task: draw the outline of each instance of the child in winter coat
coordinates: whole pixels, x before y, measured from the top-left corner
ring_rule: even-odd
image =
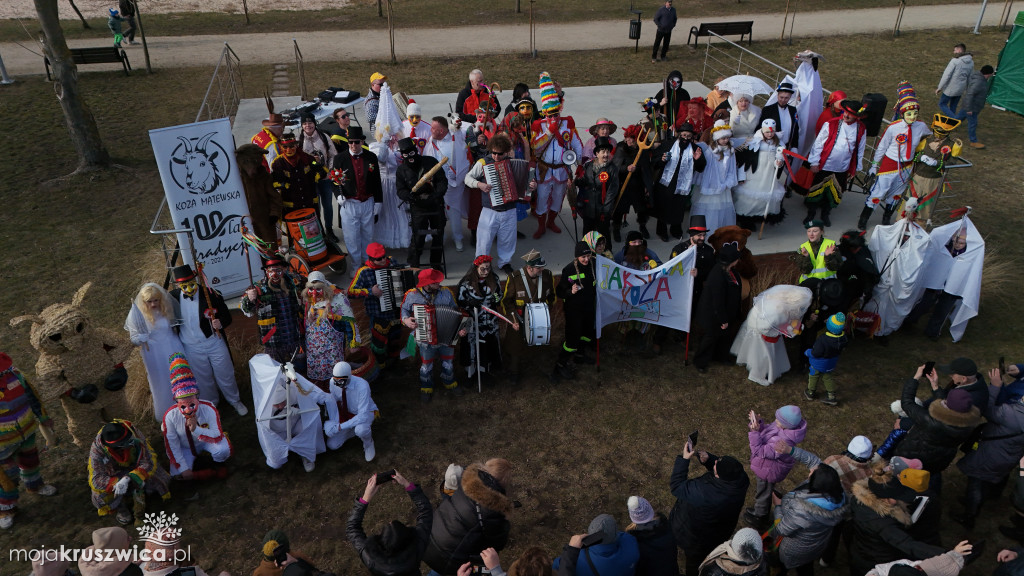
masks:
[[[822,402],[830,407],[838,404],[835,392],[835,385],[832,375],[838,362],[839,355],[849,342],[844,331],[846,319],[844,313],[840,312],[829,317],[826,322],[826,331],[817,337],[812,348],[805,351],[810,364],[807,388],[804,393],[804,399],[813,400],[816,396],[816,389],[819,381],[823,381],[826,391],[826,397]]]
[[[754,506],[745,510],[744,521],[759,529],[767,525],[774,485],[784,480],[797,461],[791,454],[778,452],[775,447],[779,439],[794,447],[805,439],[807,426],[799,407],[794,405],[788,405],[777,409],[775,421],[767,425],[752,409],[749,414],[749,429],[748,436],[751,452],[751,469],[757,477]]]
[[[122,28],[122,24],[126,19],[120,15],[118,10],[113,8],[108,10],[109,14],[107,23],[108,28],[114,37],[114,45],[119,48],[123,39]]]

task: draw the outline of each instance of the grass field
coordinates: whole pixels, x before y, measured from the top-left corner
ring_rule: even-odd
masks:
[[[272,11],[250,15],[251,24],[246,25],[239,1],[237,13],[179,13],[161,14],[148,12],[147,2],[140,2],[146,34],[156,36],[188,36],[193,35],[301,31],[387,28],[387,20],[377,16],[377,3],[373,0],[355,0],[345,7],[311,11]],[[393,3],[395,26],[399,28],[471,26],[481,24],[506,24],[529,21],[530,0],[521,0],[521,13],[515,13],[516,0],[493,2],[434,0],[411,0]],[[631,2],[624,0],[540,0],[533,4],[534,18],[541,23],[630,19]],[[726,16],[736,14],[783,12],[786,8],[786,0],[746,0],[738,1],[692,0],[676,7],[680,17],[693,17],[705,15]],[[801,12],[855,8],[869,8],[897,5],[893,0],[870,0],[830,2],[825,0],[803,0],[792,3],[791,9]],[[86,31],[77,20],[66,20],[64,28],[69,38],[107,37],[106,15],[85,14],[92,28]],[[33,19],[23,19],[22,23],[33,36],[27,39],[21,24],[14,20],[0,21],[0,40],[33,39],[38,26]],[[644,2],[634,2],[649,27],[660,2],[652,0]],[[922,5],[955,4],[959,0],[923,0]]]
[[[262,533],[274,526],[288,531],[294,546],[338,574],[362,573],[358,558],[344,541],[344,523],[351,504],[373,472],[396,467],[435,498],[446,464],[504,456],[516,466],[512,496],[524,504],[512,517],[513,531],[504,566],[530,545],[540,545],[554,555],[599,512],[610,512],[626,524],[625,500],[632,494],[645,495],[658,510],[667,511],[673,503],[667,487],[672,463],[687,433],[699,428],[705,449],[746,459],[745,414],[750,408],[769,415],[780,405],[797,402],[805,378],[795,371],[767,389],[752,384],[741,367],[717,366],[705,376],[682,364],[682,348],[672,348],[656,361],[641,360],[611,336],[602,341],[602,370],[584,369],[580,381],[552,387],[543,374],[554,361],[554,349],[538,349],[534,371],[517,390],[500,385],[458,400],[442,397],[423,409],[416,398],[415,369],[407,366],[374,390],[383,417],[374,427],[378,459],[368,466],[356,441],[319,459],[315,473],[305,475],[296,459],[277,472],[265,467],[251,419],[223,415],[236,450],[229,479],[202,488],[200,501],[187,504],[179,491],[165,509],[177,514],[194,558],[209,573],[248,574],[257,563]],[[95,282],[86,303],[98,325],[120,331],[132,295],[141,281],[158,279],[160,261],[148,229],[162,194],[146,130],[192,121],[212,68],[158,70],[155,75],[84,72],[79,76],[112,155],[123,168],[44,187],[41,182],[71,171],[76,163],[51,86],[36,78],[2,88],[0,119],[13,139],[0,182],[0,242],[4,254],[0,306],[6,318],[36,312],[53,301],[66,301],[84,281]],[[859,339],[844,353],[838,377],[841,404],[837,409],[799,401],[810,424],[806,447],[824,457],[841,451],[853,434],[865,434],[879,443],[893,424],[887,407],[917,363],[970,355],[986,370],[1001,356],[1017,362],[1024,338],[1013,318],[1020,313],[1019,288],[1009,281],[998,285],[987,279],[979,316],[972,321],[963,343],[931,342],[916,332],[895,334],[887,348]],[[511,87],[518,80],[532,81],[543,68],[566,86],[659,81],[672,67],[692,79],[699,74],[700,55],[679,51],[673,61],[658,67],[627,50],[542,55],[538,60],[515,57],[410,61],[394,67],[374,61],[306,65],[312,89],[382,69],[407,93],[453,92],[463,85],[466,70],[485,65],[489,78]],[[956,32],[906,33],[896,41],[882,35],[835,38],[788,48],[767,41],[753,45],[758,53],[783,64],[797,49],[812,48],[827,54],[821,70],[825,87],[891,95],[898,80],[914,81],[927,119],[936,109],[933,87],[948,58],[948,47],[967,36]],[[976,167],[966,171],[944,209],[969,203],[993,259],[1012,265],[1021,260],[1022,202],[1018,182],[1024,163],[1024,120],[988,108],[981,117],[980,135],[990,148],[966,153]],[[72,446],[62,431],[65,442],[44,456],[43,472],[61,491],[50,500],[26,495],[14,529],[0,534],[0,546],[7,548],[89,544],[91,530],[114,523],[97,517],[89,502],[85,452]],[[989,538],[988,552],[970,573],[991,573],[997,549],[1010,545],[995,529],[1007,508],[1005,499],[987,506],[974,535]],[[413,519],[407,497],[388,487],[372,503],[366,525],[375,530],[390,518]],[[29,375],[36,356],[27,345],[27,334],[0,321],[0,343]],[[977,64],[994,63],[1005,36],[990,31],[968,40]],[[245,360],[256,346],[236,339],[232,343],[244,398],[250,403]],[[951,469],[945,476],[947,517],[964,485],[963,476]],[[247,67],[243,73],[252,98],[270,75],[270,67]],[[943,542],[950,547],[964,536],[955,523],[945,522]],[[1,576],[28,572],[27,565],[9,563],[0,558]],[[146,420],[142,425],[159,448],[156,423]],[[797,469],[783,487],[792,488],[805,473]],[[821,573],[846,574],[845,565]]]

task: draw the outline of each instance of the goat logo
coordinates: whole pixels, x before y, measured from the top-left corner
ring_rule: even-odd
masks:
[[[192,194],[204,195],[214,192],[220,184],[226,181],[230,168],[228,154],[221,145],[211,138],[218,133],[212,132],[197,138],[177,137],[181,142],[171,154],[170,171],[174,182],[181,188]]]

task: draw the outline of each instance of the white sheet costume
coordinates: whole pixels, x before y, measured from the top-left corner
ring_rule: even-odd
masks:
[[[800,133],[799,148],[800,154],[806,157],[816,136],[815,126],[823,108],[824,99],[819,72],[815,70],[811,60],[818,55],[810,51],[805,51],[797,54],[797,59],[801,61],[796,73],[796,78],[794,84],[799,94],[799,102],[797,106],[797,114],[800,122],[799,129]]]
[[[923,271],[930,244],[929,234],[910,219],[904,218],[893,224],[876,226],[868,243],[875,263],[879,267],[880,280],[874,289],[871,300],[864,308],[876,311],[880,318],[880,326],[874,335],[885,336],[897,330],[924,292]]]
[[[302,457],[308,470],[312,468],[305,463],[315,462],[316,455],[326,451],[318,404],[325,404],[330,417],[337,417],[331,413],[337,409],[330,395],[322,391],[301,375],[297,375],[297,384],[289,380],[282,371],[281,365],[266,354],[256,354],[249,362],[254,402],[256,410],[256,422],[259,441],[266,457],[267,465],[277,470],[287,462],[289,452],[294,452]],[[284,403],[284,408],[273,408]]]
[[[336,412],[323,425],[327,448],[337,450],[350,438],[357,436],[362,440],[367,462],[371,460],[374,449],[371,427],[378,409],[372,398],[369,384],[365,379],[352,375],[343,390],[332,379],[330,385],[330,394],[335,404]]]
[[[926,289],[936,289],[961,298],[955,306],[950,318],[950,332],[954,343],[963,337],[968,321],[978,314],[979,301],[985,250],[985,241],[968,217],[962,220],[958,220],[932,230],[930,236],[931,244],[924,271],[922,273],[922,281]],[[967,244],[965,252],[954,258],[946,247],[953,236],[957,234],[961,226],[965,226],[967,233]]]
[[[756,296],[753,305],[730,350],[737,358],[737,364],[746,366],[749,370],[748,379],[764,386],[769,386],[791,367],[786,351],[783,337],[795,337],[802,329],[801,320],[812,300],[812,291],[806,287],[787,285],[776,285]]]
[[[704,170],[699,176],[695,174],[694,179],[697,185],[693,190],[693,202],[691,208],[691,215],[704,215],[706,219],[707,233],[709,237],[719,227],[732,225],[736,223],[732,192],[732,188],[736,186],[743,176],[737,168],[735,153],[731,146],[719,147],[717,143],[712,147],[704,143],[699,143],[702,153],[707,160],[707,164]]]
[[[186,425],[185,417],[177,405],[172,406],[164,415],[161,429],[163,434],[165,447],[170,464],[170,474],[176,476],[187,470],[191,470],[197,456],[203,452],[208,452],[215,462],[223,463],[232,455],[232,447],[221,425],[219,412],[213,404],[204,400],[198,400],[195,414],[197,429],[191,432]]]
[[[465,133],[460,127],[449,125],[449,132],[445,137],[439,140],[433,138],[429,139],[424,149],[424,155],[435,158],[439,162],[447,156],[449,162],[442,167],[448,182],[448,188],[445,194],[445,213],[451,227],[453,238],[457,245],[461,245],[464,237],[464,231],[463,220],[468,217],[468,194],[465,188],[464,180],[471,166],[470,158],[466,146]]]
[[[756,134],[743,140],[736,139],[743,143],[736,148],[744,148],[756,154],[756,163],[743,167],[744,179],[736,185],[732,192],[735,214],[741,216],[761,218],[781,214],[783,199],[785,195],[784,185],[786,177],[785,170],[780,173],[778,169],[781,165],[783,148],[777,137],[773,136],[771,141],[766,141],[762,130],[758,130]],[[769,118],[764,122],[771,122]]]
[[[410,216],[407,208],[397,196],[395,177],[400,157],[397,148],[397,140],[403,136],[405,130],[391,95],[390,87],[386,82],[381,89],[381,101],[376,119],[374,135],[377,141],[369,145],[369,149],[377,156],[382,190],[382,205],[378,220],[374,225],[373,239],[388,248],[396,249],[409,247],[411,237]],[[429,137],[429,125],[426,125],[426,137]],[[422,127],[417,133],[423,132]],[[420,122],[419,127],[425,126]]]

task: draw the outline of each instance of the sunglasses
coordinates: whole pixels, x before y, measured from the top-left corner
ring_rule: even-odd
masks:
[[[344,113],[336,116],[336,119],[345,119],[349,118],[349,114],[348,113]]]

